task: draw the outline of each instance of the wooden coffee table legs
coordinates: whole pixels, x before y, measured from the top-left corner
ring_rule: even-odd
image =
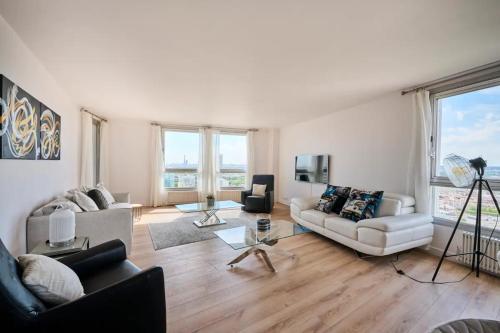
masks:
[[[234,265],[240,262],[252,253],[262,258],[268,269],[272,272],[277,272],[270,259],[267,251],[263,249],[261,245],[255,246],[250,248],[228,263],[229,266],[234,267]],[[293,258],[295,258],[294,254],[284,250],[278,249],[271,250],[277,254]]]

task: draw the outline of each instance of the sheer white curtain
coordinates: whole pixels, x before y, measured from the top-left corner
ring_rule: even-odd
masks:
[[[247,134],[247,173],[246,178],[247,188],[250,188],[252,182],[252,178],[255,172],[255,156],[254,131],[248,131]]]
[[[93,138],[92,117],[89,113],[85,112],[81,112],[81,155],[80,186],[95,186],[94,171],[95,162],[94,159],[94,155]]]
[[[431,214],[430,193],[430,176],[431,142],[430,142],[432,127],[432,115],[430,101],[429,92],[425,90],[419,90],[412,96],[413,100],[413,115],[412,144],[410,154],[410,159],[408,181],[409,194],[413,192],[416,200],[416,211],[420,213]]]
[[[160,206],[165,204],[167,200],[167,194],[164,188],[163,181],[163,176],[165,165],[164,160],[162,137],[162,128],[158,125],[152,125],[151,133],[152,131],[151,140],[152,138],[151,147],[151,167],[150,174],[151,172],[150,187],[150,202],[151,206],[156,207]]]
[[[217,145],[218,138],[217,131],[212,129],[202,128],[199,130],[200,136],[200,152],[198,172],[199,176],[198,187],[198,193],[199,201],[201,202],[205,201],[208,194],[212,194],[217,197],[217,170],[218,143]]]
[[[101,121],[100,126],[100,146],[99,169],[99,182],[105,184],[103,185],[109,186],[109,130],[108,123],[104,121]]]

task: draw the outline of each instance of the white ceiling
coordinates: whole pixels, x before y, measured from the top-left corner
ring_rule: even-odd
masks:
[[[496,0],[363,0],[326,1],[303,0],[220,0],[180,1],[152,0],[0,0],[0,13],[78,104],[107,117],[141,118],[165,122],[255,127],[278,127],[325,114],[369,100],[379,95],[500,59],[500,1]]]

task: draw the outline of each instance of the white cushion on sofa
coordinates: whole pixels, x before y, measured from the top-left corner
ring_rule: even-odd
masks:
[[[411,214],[402,215],[394,216],[389,216],[371,219],[362,220],[358,222],[358,228],[364,227],[368,228],[375,229],[386,232],[399,231],[397,230],[409,229],[421,225],[427,224],[433,221],[432,216],[426,214],[416,213]]]
[[[301,214],[301,218],[309,222],[319,226],[324,227],[324,219],[329,215],[325,213],[317,210],[311,209],[300,212],[302,213]]]
[[[336,215],[325,218],[324,223],[326,229],[336,232],[344,236],[348,237],[352,239],[357,240],[357,223],[348,219],[342,218],[335,214]]]
[[[376,212],[376,217],[393,216],[399,215],[401,212],[401,201],[399,200],[388,198],[383,197],[379,206]]]
[[[319,197],[307,197],[305,198],[292,198],[291,201],[291,206],[295,206],[300,210],[302,211],[314,208],[317,204],[319,200]]]
[[[74,271],[65,265],[52,258],[40,255],[30,254],[19,256],[19,263],[23,270],[22,275],[22,281],[27,287],[32,292],[43,301],[50,304],[60,304],[74,300],[84,295],[83,287],[78,277]]]
[[[401,201],[401,207],[408,207],[415,206],[415,198],[411,196],[403,194],[387,192],[384,192],[383,198],[388,198]]]

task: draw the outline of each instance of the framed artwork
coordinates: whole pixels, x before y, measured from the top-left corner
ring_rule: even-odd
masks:
[[[21,159],[34,160],[38,158],[40,125],[39,121],[40,117],[40,102],[14,83],[4,76],[0,74],[0,159]]]
[[[40,125],[40,150],[39,159],[44,160],[60,160],[61,144],[61,118],[59,115],[43,104],[41,104]]]

